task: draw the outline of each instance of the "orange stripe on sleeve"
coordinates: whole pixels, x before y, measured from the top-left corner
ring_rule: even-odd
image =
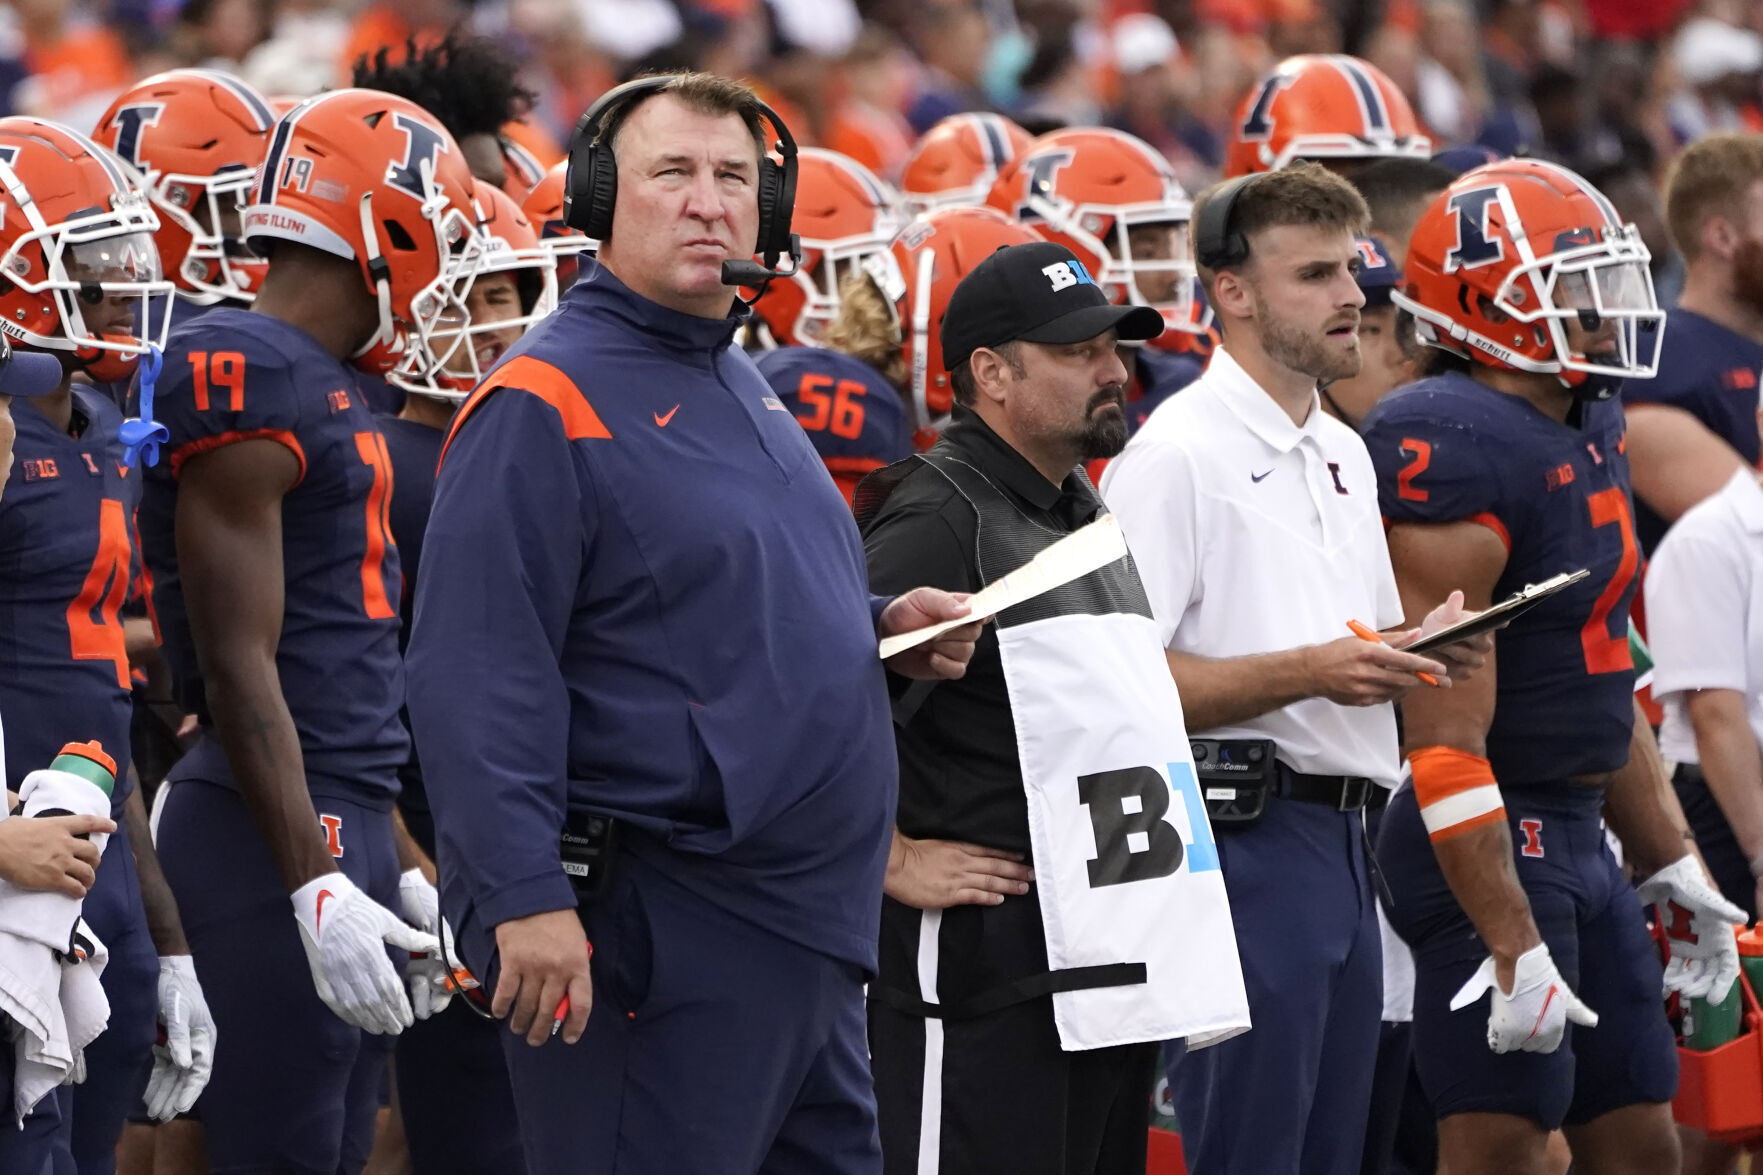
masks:
[[[298,461],[299,472],[295,485],[303,481],[307,471],[307,460],[300,442],[291,431],[277,429],[256,429],[258,430],[229,431],[191,441],[173,450],[170,457],[170,469],[174,479],[178,477],[184,463],[190,458],[228,445],[252,440],[267,439],[282,444],[291,451]]]
[[[530,356],[519,356],[502,365],[475,390],[454,418],[442,448],[441,462],[463,423],[492,392],[502,388],[521,390],[537,396],[559,412],[567,440],[596,439],[611,439],[612,435],[575,383],[555,366]]]
[[[1488,759],[1452,747],[1431,746],[1413,751],[1408,758],[1417,800],[1422,807],[1476,788],[1497,783]]]
[[[1493,531],[1501,541],[1509,554],[1512,546],[1508,530],[1501,520],[1491,512],[1482,512],[1471,516],[1467,520],[1484,526]]]

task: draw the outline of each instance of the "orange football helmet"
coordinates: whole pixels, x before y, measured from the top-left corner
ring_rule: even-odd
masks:
[[[512,275],[519,300],[519,314],[480,322],[471,311],[469,287],[466,292],[466,313],[462,318],[445,315],[431,336],[432,355],[412,349],[387,381],[408,391],[454,402],[463,402],[503,351],[495,337],[515,327],[522,334],[555,308],[557,296],[556,263],[551,253],[542,246],[530,220],[506,191],[478,179],[474,185],[479,231],[484,238],[484,255],[472,279],[473,287],[487,276],[504,273]]]
[[[53,122],[20,116],[0,119],[0,282],[0,329],[23,347],[66,353],[95,380],[107,382],[128,380],[140,355],[164,343],[170,315],[149,313],[150,299],[171,295],[174,285],[162,279],[153,236],[161,226],[145,193],[113,154],[84,136]]]
[[[1283,61],[1250,90],[1239,107],[1224,169],[1227,177],[1283,168],[1295,162],[1390,157],[1429,157],[1433,148],[1406,98],[1385,73],[1357,57],[1337,55],[1297,55]]]
[[[814,344],[839,308],[839,283],[869,256],[885,250],[905,220],[892,191],[869,170],[847,156],[817,148],[801,148],[798,155],[798,173],[791,227],[800,237],[801,250],[797,267],[790,275],[770,281],[753,306],[754,313],[765,326],[774,345]]]
[[[1004,116],[986,113],[961,113],[944,118],[928,130],[913,147],[902,170],[900,188],[906,209],[911,215],[949,206],[982,206],[1001,169],[1030,145],[1031,135]]]
[[[522,203],[531,192],[545,178],[546,170],[530,150],[503,134],[498,139],[506,170],[506,180],[502,189],[518,204]]]
[[[474,181],[457,145],[433,117],[409,101],[375,90],[343,89],[314,96],[290,111],[276,126],[244,224],[247,240],[268,250],[277,241],[291,241],[357,262],[367,289],[378,297],[378,329],[351,361],[370,374],[385,374],[407,361],[406,352],[417,347],[429,355],[432,332],[446,314],[464,317],[463,296],[484,253],[484,237],[475,230]]]
[[[926,449],[948,420],[952,409],[952,388],[943,362],[940,329],[953,289],[968,272],[1001,247],[1040,241],[1038,234],[990,207],[950,207],[919,217],[902,230],[887,250],[871,255],[862,265],[890,308],[908,370],[917,448]]]
[[[560,293],[573,285],[578,275],[580,254],[592,255],[597,252],[598,243],[577,229],[568,226],[564,219],[564,193],[568,159],[556,163],[544,176],[522,203],[522,211],[537,231],[541,247],[551,254],[556,266],[556,278]]]
[[[136,170],[161,222],[155,240],[165,272],[187,299],[210,305],[224,298],[252,299],[267,265],[243,246],[238,222],[277,118],[265,99],[240,79],[213,70],[181,69],[158,74],[122,93],[102,116],[92,137]]]
[[[1161,312],[1169,329],[1200,333],[1212,319],[1204,303],[1187,239],[1193,204],[1167,160],[1150,145],[1124,132],[1101,127],[1058,130],[1036,139],[1004,169],[990,191],[987,204],[1031,227],[1046,239],[1071,249],[1115,303],[1153,306]],[[1135,257],[1134,236],[1149,255]]]
[[[1567,168],[1538,160],[1510,159],[1473,169],[1434,199],[1417,221],[1410,245],[1402,288],[1393,293],[1394,301],[1414,314],[1422,342],[1490,366],[1557,375],[1582,398],[1602,399],[1614,394],[1617,379],[1651,377],[1656,371],[1664,313],[1657,308],[1649,266],[1650,256],[1634,225],[1623,223],[1612,205],[1598,190]],[[1596,335],[1613,322],[1616,348],[1613,358],[1572,349],[1567,324]]]

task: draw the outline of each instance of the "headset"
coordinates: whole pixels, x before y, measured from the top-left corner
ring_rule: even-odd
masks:
[[[1195,257],[1198,265],[1214,271],[1243,263],[1248,257],[1249,245],[1245,236],[1231,227],[1234,205],[1249,182],[1255,179],[1259,173],[1252,173],[1227,181],[1205,198],[1194,231]]]
[[[565,179],[563,218],[567,225],[598,241],[610,236],[618,184],[616,163],[610,142],[599,142],[604,125],[614,113],[665,89],[682,75],[673,74],[640,78],[618,85],[601,96],[579,119],[572,136]],[[764,102],[755,100],[759,112],[778,133],[775,148],[783,161],[778,163],[762,152],[758,164],[757,191],[759,221],[756,251],[763,257],[763,265],[749,260],[723,262],[722,281],[728,285],[762,285],[770,279],[794,273],[777,269],[780,256],[789,256],[793,264],[801,253],[797,238],[790,229],[798,170],[796,141],[780,116]]]

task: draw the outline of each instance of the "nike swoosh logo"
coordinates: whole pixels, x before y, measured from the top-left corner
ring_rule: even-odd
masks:
[[[322,912],[325,900],[334,896],[327,888],[318,893],[315,914],[314,934],[317,935],[322,924]]]
[[[129,467],[122,463],[118,462],[114,465],[120,477],[125,479],[128,475]]]
[[[674,416],[678,409],[679,405],[677,403],[669,412],[664,415],[657,413],[653,414],[656,425],[659,427],[665,428]]]
[[[1258,484],[1275,470],[1269,470],[1259,475],[1251,474],[1251,481]]]
[[[1558,990],[1555,985],[1551,985],[1541,1009],[1527,1039],[1532,1038],[1538,1035]]]

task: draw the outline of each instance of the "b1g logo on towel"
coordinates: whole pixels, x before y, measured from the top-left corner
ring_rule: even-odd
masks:
[[[1078,799],[1088,810],[1098,855],[1087,863],[1091,889],[1170,876],[1187,860],[1190,873],[1218,870],[1220,866],[1193,768],[1183,761],[1168,764],[1175,791],[1181,795],[1190,827],[1196,831],[1194,840],[1184,842],[1177,828],[1163,818],[1168,813],[1171,787],[1162,774],[1149,766],[1120,769],[1078,777]]]

